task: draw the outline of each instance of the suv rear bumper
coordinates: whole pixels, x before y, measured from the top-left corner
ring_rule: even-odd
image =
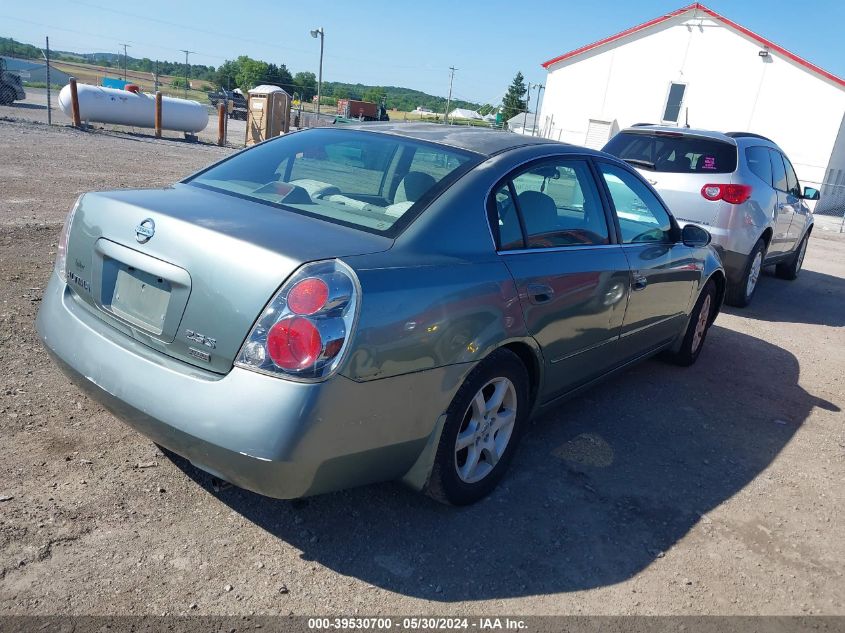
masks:
[[[128,425],[207,472],[236,485],[270,497],[293,498],[402,477],[412,468],[437,430],[437,422],[472,364],[445,367],[379,380],[359,382],[337,375],[322,383],[301,383],[263,375],[235,367],[226,376],[207,372],[159,353],[109,326],[81,306],[71,291],[54,271],[44,295],[35,326],[46,349],[68,377]]]
[[[715,249],[719,254],[726,276],[728,282],[734,284],[741,283],[744,275],[748,260],[748,254],[741,253],[724,249],[719,244],[714,244]]]

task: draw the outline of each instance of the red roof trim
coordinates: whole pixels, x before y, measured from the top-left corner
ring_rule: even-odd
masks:
[[[541,65],[546,69],[557,63],[621,39],[640,31],[646,29],[693,10],[699,10],[729,27],[750,38],[796,63],[844,88],[845,88],[845,80],[817,66],[767,39],[724,17],[700,3],[696,2],[690,5],[659,17],[606,38],[579,48],[545,62]]]

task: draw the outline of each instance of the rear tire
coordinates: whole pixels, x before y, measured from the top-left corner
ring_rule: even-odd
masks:
[[[776,265],[776,275],[780,278],[788,280],[795,280],[798,276],[801,270],[806,252],[810,235],[808,232],[798,246],[795,253],[788,261],[780,263]]]
[[[730,305],[737,307],[745,307],[750,304],[759,282],[759,278],[762,273],[766,248],[765,243],[761,237],[757,242],[748,257],[742,277],[738,283],[729,283],[727,289],[725,301]]]
[[[689,366],[695,363],[703,348],[706,336],[713,321],[713,316],[716,312],[716,283],[711,279],[705,285],[690,316],[689,323],[680,347],[678,351],[667,355],[668,360],[680,366]]]
[[[529,380],[527,370],[519,358],[509,350],[499,348],[472,371],[456,394],[446,413],[446,418],[426,491],[429,496],[441,502],[456,505],[472,504],[490,493],[501,479],[508,467],[518,443],[523,424],[529,413]]]

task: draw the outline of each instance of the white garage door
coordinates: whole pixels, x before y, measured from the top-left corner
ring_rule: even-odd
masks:
[[[585,146],[592,149],[600,149],[606,144],[609,139],[612,123],[609,121],[594,120],[590,119],[586,137]]]

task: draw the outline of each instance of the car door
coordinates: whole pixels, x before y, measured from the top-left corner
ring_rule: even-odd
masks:
[[[785,155],[781,154],[786,172],[787,184],[787,201],[792,209],[792,218],[788,230],[787,250],[793,250],[804,233],[805,228],[808,220],[809,209],[803,199],[801,193],[801,187],[794,169],[791,163]]]
[[[769,148],[769,152],[773,177],[773,186],[777,192],[777,200],[773,214],[773,236],[767,252],[767,257],[780,255],[792,249],[789,233],[795,211],[795,203],[800,203],[800,199],[788,191],[788,180],[784,161],[780,151]]]
[[[617,343],[621,329],[630,280],[627,261],[608,222],[609,215],[596,182],[594,171],[588,159],[564,156],[533,162],[515,171],[495,187],[489,202],[490,218],[499,253],[515,279],[527,327],[542,348],[546,373],[541,399],[546,400],[597,377],[619,362]]]
[[[631,291],[623,323],[620,342],[627,358],[634,358],[664,344],[678,335],[685,325],[694,286],[699,277],[703,263],[695,250],[678,241],[679,230],[660,200],[638,174],[623,166],[601,160],[597,164],[612,203],[618,226],[620,241],[631,270]]]

